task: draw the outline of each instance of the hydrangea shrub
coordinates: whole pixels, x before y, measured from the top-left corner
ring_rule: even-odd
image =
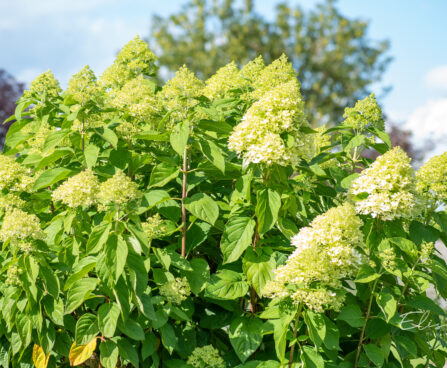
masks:
[[[285,56],[266,66],[260,57],[241,67],[231,62],[206,81],[201,81],[184,66],[163,86],[156,84],[157,61],[147,44],[137,37],[124,47],[112,65],[98,79],[88,66],[73,76],[64,92],[49,70],[35,79],[19,101],[0,161],[0,367],[173,367],[178,368],[213,367],[264,368],[295,367],[443,367],[447,356],[444,311],[426,292],[447,298],[447,267],[436,246],[447,242],[447,214],[442,210],[446,203],[447,162],[445,154],[434,158],[415,173],[405,152],[391,146],[382,115],[373,95],[347,109],[337,125],[312,129],[302,112],[305,104],[295,72]],[[374,163],[362,156],[364,149],[373,149],[382,154]]]

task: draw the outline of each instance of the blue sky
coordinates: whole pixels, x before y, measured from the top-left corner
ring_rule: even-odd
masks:
[[[178,10],[185,0],[38,0],[0,0],[0,68],[4,68],[21,80],[28,82],[41,72],[51,69],[64,86],[71,75],[88,63],[98,75],[112,62],[117,50],[137,34],[145,37],[148,33],[151,15],[155,13],[165,15]],[[390,55],[395,58],[384,76],[383,85],[389,85],[394,88],[382,101],[385,111],[394,121],[404,123],[416,133],[418,142],[431,137],[438,142],[437,147],[443,151],[447,149],[447,0],[338,0],[338,7],[344,15],[370,20],[369,36],[373,39],[389,39],[391,43]],[[272,13],[277,1],[255,0],[257,10],[267,16]],[[305,8],[312,8],[318,0],[288,0],[291,5],[299,3]]]

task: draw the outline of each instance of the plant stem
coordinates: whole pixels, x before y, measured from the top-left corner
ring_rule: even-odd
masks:
[[[365,319],[365,323],[362,329],[360,337],[355,360],[354,368],[357,368],[361,350],[365,334],[367,323],[370,316],[374,292],[377,285],[378,279],[376,279],[373,285],[367,309],[367,311]]]
[[[186,257],[186,234],[187,230],[186,217],[186,209],[184,205],[184,200],[187,196],[187,149],[185,146],[183,157],[183,175],[182,192],[181,203],[182,227],[182,234],[181,251],[181,255],[182,257]]]
[[[301,314],[302,308],[302,304],[300,304],[299,308],[296,314],[294,328],[293,332],[293,336],[294,340],[290,350],[288,367],[291,368],[293,363],[293,358],[295,349],[297,333],[298,331],[298,327],[299,319]]]
[[[253,316],[256,311],[256,291],[255,291],[253,286],[251,284],[250,289],[250,310]],[[255,232],[254,237],[253,244],[253,248],[256,249],[258,244],[259,238],[260,238],[258,228],[258,222],[256,222]]]

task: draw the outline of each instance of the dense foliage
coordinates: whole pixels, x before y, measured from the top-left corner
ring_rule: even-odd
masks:
[[[138,37],[123,48],[112,65],[98,80],[88,66],[73,76],[64,93],[50,71],[38,76],[19,101],[0,161],[0,306],[0,367],[32,367],[98,366],[254,368],[301,367],[443,367],[447,353],[443,324],[445,312],[425,294],[430,287],[441,297],[447,297],[447,265],[433,245],[439,239],[447,241],[447,213],[436,210],[446,202],[447,155],[435,158],[415,174],[404,151],[390,145],[379,106],[372,95],[345,110],[344,123],[330,129],[312,130],[304,114],[305,104],[292,66],[284,56],[266,66],[259,57],[240,69],[232,62],[203,83],[184,66],[163,86],[156,85],[156,57]],[[374,163],[361,155],[368,148],[383,154]]]
[[[339,122],[345,107],[354,103],[369,93],[370,86],[380,80],[390,61],[388,53],[389,42],[372,40],[368,34],[368,22],[361,19],[350,18],[340,13],[334,0],[323,1],[313,9],[308,10],[298,6],[291,6],[285,2],[278,4],[274,13],[267,17],[257,12],[254,0],[188,0],[182,10],[165,17],[157,16],[153,18],[150,39],[160,50],[160,63],[172,72],[185,64],[201,78],[207,78],[214,74],[217,69],[230,62],[246,63],[259,55],[263,57],[266,63],[270,63],[285,53],[291,61],[300,78],[302,92],[306,99],[305,113],[312,126],[317,126],[323,123],[335,124]]]

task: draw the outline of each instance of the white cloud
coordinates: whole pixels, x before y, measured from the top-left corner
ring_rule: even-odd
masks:
[[[426,158],[443,153],[443,152],[447,151],[447,98],[430,101],[424,105],[415,109],[411,114],[403,128],[412,131],[412,142],[417,149],[424,149],[426,152]]]
[[[425,79],[427,86],[436,90],[447,91],[447,65],[442,65],[444,66],[439,66],[434,68],[427,73]]]

